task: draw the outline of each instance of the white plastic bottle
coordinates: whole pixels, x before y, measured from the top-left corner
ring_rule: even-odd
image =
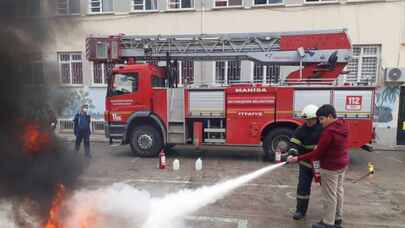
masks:
[[[180,161],[177,159],[176,158],[173,162],[173,170],[179,170],[180,168]]]
[[[195,163],[195,170],[199,171],[202,170],[202,162],[201,158],[198,158]]]

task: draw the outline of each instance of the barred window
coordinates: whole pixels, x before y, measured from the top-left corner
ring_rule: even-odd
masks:
[[[222,7],[229,7],[238,6],[242,6],[242,0],[215,0],[215,7],[221,8]]]
[[[194,0],[168,0],[169,2],[169,9],[181,9],[194,8]]]
[[[81,52],[62,52],[58,53],[58,58],[60,73],[61,80],[62,84],[83,84],[82,60],[82,57]]]
[[[157,0],[132,0],[132,10],[135,11],[146,11],[157,10],[157,6],[158,2]]]
[[[332,2],[336,2],[339,0],[305,0],[306,3],[319,3]]]
[[[183,60],[181,63],[181,70],[182,80],[183,84],[192,84],[194,81],[194,62],[191,60]]]
[[[378,45],[354,45],[353,50],[353,57],[347,66],[346,70],[350,72],[345,76],[345,82],[376,83],[377,79],[378,72],[380,59],[381,47]]]
[[[238,60],[234,60],[230,61],[217,61],[216,64],[216,70],[215,79],[216,83],[224,84],[235,83],[240,82],[241,78],[241,62]],[[227,76],[226,78],[224,77]]]
[[[89,0],[89,12],[92,13],[97,13],[112,12],[113,10],[113,0]]]
[[[80,14],[80,0],[57,0],[56,5],[56,7],[57,15],[76,15]]]
[[[107,84],[107,80],[110,75],[111,77],[112,71],[112,67],[113,69],[114,64],[108,63],[94,63],[93,66],[93,84],[98,85],[103,85]]]
[[[225,83],[225,62],[216,62],[216,66],[215,69],[216,67],[215,79],[216,83],[221,83],[219,84]]]
[[[264,64],[255,62],[254,64],[253,79],[255,83],[264,83],[275,84],[279,83],[280,77],[280,66],[276,65],[268,64]],[[266,79],[264,82],[264,78]]]
[[[26,57],[27,61],[21,65],[21,68],[19,69],[20,73],[25,75],[24,80],[25,78],[24,83],[27,85],[41,85],[45,84],[45,81],[43,69],[43,62],[42,57],[40,53],[33,53],[31,54],[27,54]]]
[[[236,60],[237,61],[228,61],[228,67],[227,65],[228,71],[227,73],[228,77],[228,83],[236,83],[240,81],[241,79],[241,62]]]
[[[270,5],[279,4],[283,3],[283,0],[254,0],[254,5],[260,6],[265,5]]]

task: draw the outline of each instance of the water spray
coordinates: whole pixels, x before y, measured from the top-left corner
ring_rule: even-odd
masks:
[[[165,227],[167,226],[177,219],[183,217],[192,213],[203,207],[213,203],[222,198],[235,189],[267,173],[285,165],[288,162],[282,162],[277,164],[268,166],[248,174],[211,186],[203,187],[193,190],[183,190],[173,194],[170,194],[159,200],[152,202],[150,213],[142,228],[148,228]]]

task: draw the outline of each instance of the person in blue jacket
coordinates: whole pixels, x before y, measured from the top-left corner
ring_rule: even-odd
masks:
[[[91,124],[91,118],[89,114],[88,116],[88,105],[82,105],[80,113],[76,114],[73,120],[74,124],[74,133],[76,137],[75,146],[76,151],[80,151],[80,145],[83,139],[84,142],[85,156],[89,158],[91,158],[92,157],[90,151],[90,136],[91,132],[90,128]]]

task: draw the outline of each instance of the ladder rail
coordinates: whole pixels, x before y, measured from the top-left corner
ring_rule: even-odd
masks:
[[[315,63],[326,62],[328,58],[333,52],[338,51],[337,58],[337,63],[347,63],[351,60],[352,52],[350,44],[346,34],[346,30],[327,30],[323,31],[292,32],[274,33],[244,33],[181,35],[135,35],[101,36],[88,36],[86,44],[86,51],[89,60],[93,61],[106,62],[106,61],[117,62],[130,58],[134,58],[137,60],[155,60],[162,61],[175,59],[177,60],[212,61],[235,60],[249,60],[266,63],[270,63],[290,65],[297,65],[301,62],[304,63]],[[298,50],[301,45],[307,46],[304,57]],[[119,46],[119,51],[113,48],[114,44]],[[339,46],[334,46],[335,42],[340,42]],[[329,35],[334,39],[329,42]],[[320,34],[325,34],[325,36],[316,36]],[[299,35],[305,35],[301,39]],[[317,48],[319,44],[321,48]],[[344,40],[347,40],[346,45]]]

